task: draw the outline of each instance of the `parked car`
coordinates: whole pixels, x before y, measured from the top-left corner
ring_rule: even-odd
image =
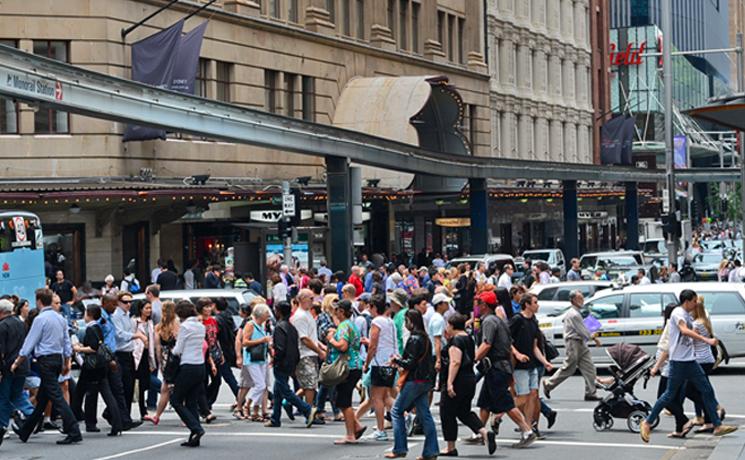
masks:
[[[570,306],[569,295],[573,290],[579,290],[585,298],[591,298],[596,292],[613,287],[613,283],[609,281],[581,281],[577,282],[565,282],[554,284],[539,284],[531,288],[529,292],[536,295],[538,299],[540,308],[538,314],[539,320],[545,316],[552,315],[563,312]]]
[[[709,252],[694,254],[691,265],[695,272],[697,281],[718,281],[718,276],[719,266],[724,256],[719,251],[715,252]]]
[[[623,284],[627,284],[630,280],[632,276],[637,274],[638,270],[642,268],[648,271],[651,266],[646,263],[643,253],[639,251],[613,251],[609,252],[587,253],[580,258],[580,266],[582,278],[588,280],[593,278],[595,272],[599,270],[606,275],[609,280],[615,280],[620,278]]]
[[[511,264],[514,268],[515,264],[513,257],[508,254],[487,254],[485,255],[474,255],[457,258],[450,261],[447,266],[448,268],[452,267],[456,267],[462,263],[466,263],[470,264],[472,269],[476,269],[479,263],[484,263],[489,271],[496,269],[501,272],[506,264]]]
[[[531,262],[542,261],[548,264],[550,268],[559,268],[562,277],[566,272],[566,264],[563,252],[559,249],[536,249],[534,250],[528,250],[522,253],[523,260],[530,260]]]
[[[666,259],[667,257],[668,251],[665,239],[661,238],[651,238],[646,240],[640,244],[641,250],[646,258],[654,258],[652,259],[662,258]]]
[[[735,283],[700,282],[690,283],[655,284],[640,286],[630,286],[620,289],[607,289],[597,292],[593,297],[586,301],[582,311],[583,316],[592,315],[602,324],[599,333],[602,346],[597,348],[590,343],[594,362],[601,364],[611,363],[603,349],[620,342],[630,343],[641,346],[645,352],[654,355],[663,327],[663,315],[664,307],[671,304],[678,304],[679,295],[685,289],[692,289],[703,298],[706,309],[710,316],[715,334],[724,344],[731,358],[745,357],[745,284]],[[558,348],[562,354],[564,347],[562,320],[566,312],[540,319],[539,323],[545,334]]]

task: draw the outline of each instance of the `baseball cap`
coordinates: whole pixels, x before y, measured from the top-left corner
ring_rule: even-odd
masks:
[[[442,293],[439,293],[434,295],[431,302],[433,306],[439,305],[440,303],[445,302],[449,304],[452,300],[451,298],[446,295]]]
[[[495,306],[498,304],[496,294],[492,291],[484,291],[478,295],[478,299],[488,305]]]

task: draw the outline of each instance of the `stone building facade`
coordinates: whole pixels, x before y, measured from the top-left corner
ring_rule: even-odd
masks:
[[[493,154],[502,157],[530,160],[587,163],[593,163],[593,124],[590,4],[588,0],[488,0],[487,5],[487,50],[491,81],[491,142]]]
[[[329,125],[345,85],[355,77],[396,76],[446,76],[462,96],[466,117],[462,127],[475,155],[493,155],[490,145],[489,75],[484,56],[484,3],[474,0],[220,0],[186,22],[185,32],[209,18],[199,64],[197,95]],[[100,280],[109,272],[118,277],[132,252],[148,267],[160,256],[173,258],[180,267],[186,262],[179,253],[187,242],[175,203],[201,205],[201,197],[167,185],[196,174],[208,174],[214,179],[249,181],[258,188],[303,175],[322,182],[325,173],[323,159],[173,134],[167,140],[122,143],[123,125],[0,99],[0,152],[4,183],[0,185],[0,200],[5,208],[24,208],[38,213],[49,232],[68,236],[71,225],[76,227],[74,237],[82,257],[75,281]],[[0,9],[0,43],[127,79],[130,75],[130,44],[167,27],[207,2],[182,0],[123,39],[120,31],[167,4],[168,0],[3,0]],[[112,181],[143,176],[160,183],[156,194],[144,192],[137,183],[120,186],[135,197],[122,200]],[[23,178],[34,182],[19,192],[16,181]],[[215,193],[209,206],[231,195]]]

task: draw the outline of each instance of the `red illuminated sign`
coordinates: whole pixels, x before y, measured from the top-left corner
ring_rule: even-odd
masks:
[[[646,40],[639,45],[638,49],[634,50],[634,43],[629,43],[625,51],[617,51],[617,46],[614,42],[610,44],[610,50],[609,54],[610,58],[610,64],[613,66],[625,66],[638,65],[642,64],[642,55],[646,48],[647,44]]]

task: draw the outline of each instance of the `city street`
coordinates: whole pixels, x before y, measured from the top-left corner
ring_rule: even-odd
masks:
[[[391,444],[364,439],[358,446],[335,446],[331,443],[343,433],[343,425],[338,422],[306,429],[298,416],[295,422],[289,422],[283,414],[282,429],[264,428],[261,424],[234,420],[229,414],[230,394],[224,384],[216,412],[218,420],[209,425],[200,449],[189,449],[178,446],[186,439],[186,429],[182,427],[173,411],[168,411],[157,428],[146,425],[113,439],[105,436],[107,426],[101,420],[102,433],[84,434],[84,442],[76,447],[58,447],[53,442],[61,436],[54,432],[32,437],[28,444],[20,444],[14,436],[4,442],[0,450],[2,460],[60,458],[64,455],[73,456],[76,460],[125,458],[202,459],[206,457],[225,459],[276,459],[301,458],[311,460],[381,458]],[[687,442],[669,439],[664,435],[673,429],[672,418],[664,416],[660,426],[653,434],[651,445],[643,445],[638,435],[628,431],[624,420],[616,420],[612,431],[598,433],[592,428],[591,413],[595,404],[582,401],[582,378],[576,375],[553,391],[550,405],[560,414],[552,431],[545,431],[547,438],[524,450],[515,450],[508,446],[518,439],[511,421],[505,421],[498,439],[499,449],[492,458],[528,459],[533,458],[625,460],[629,458],[640,460],[708,458],[717,441],[709,435],[690,435]],[[745,425],[745,401],[741,396],[745,363],[740,362],[727,368],[712,378],[719,400],[728,410],[727,423]],[[489,458],[484,447],[458,443],[461,458]],[[651,380],[647,389],[639,382],[636,389],[638,397],[654,402],[657,380]],[[409,438],[410,459],[421,454],[422,437]],[[459,437],[468,436],[467,428],[460,426]],[[372,427],[373,417],[366,417],[362,423]],[[439,414],[434,408],[435,419],[440,433]],[[685,410],[693,410],[689,403]],[[440,448],[445,445],[440,437]],[[745,436],[742,431],[734,435]]]

